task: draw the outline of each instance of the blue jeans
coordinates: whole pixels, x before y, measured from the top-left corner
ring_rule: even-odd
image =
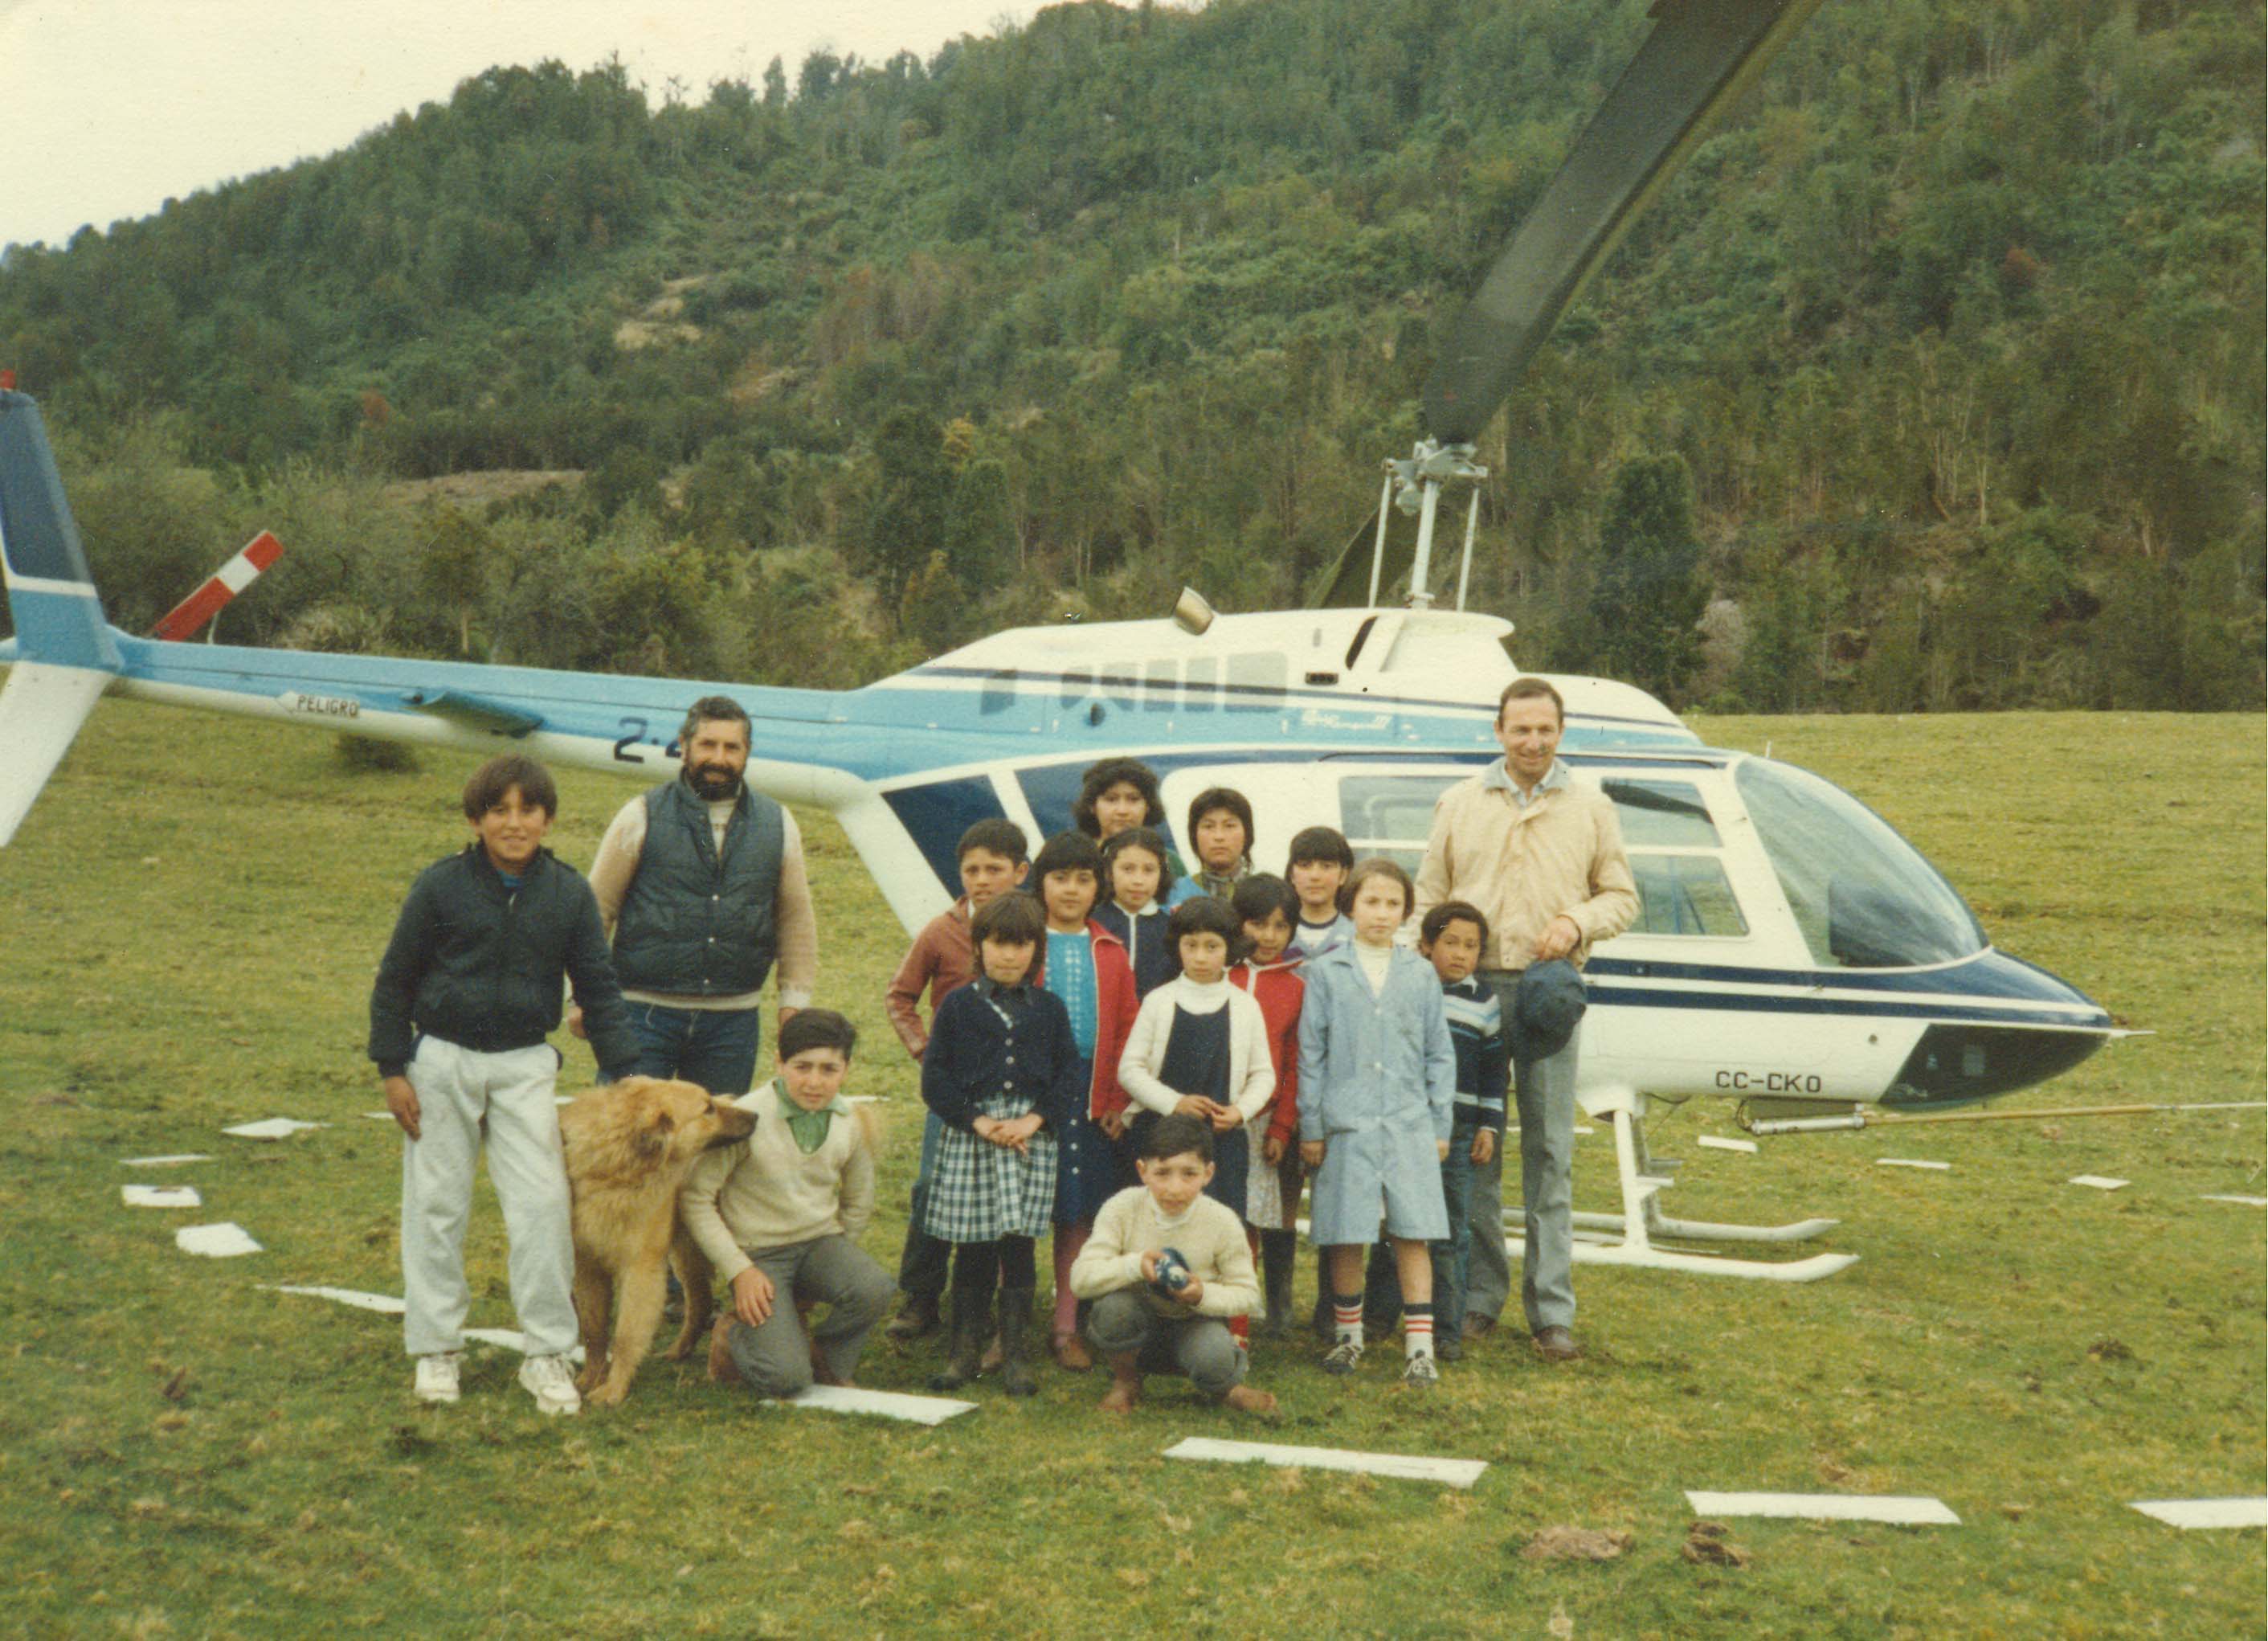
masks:
[[[640,1044],[640,1053],[630,1070],[637,1075],[688,1081],[713,1094],[734,1098],[753,1088],[760,1034],[761,1009],[696,1010],[639,1002],[627,1004],[630,1025]]]

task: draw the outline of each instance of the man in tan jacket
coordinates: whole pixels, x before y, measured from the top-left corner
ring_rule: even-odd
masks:
[[[1438,802],[1418,885],[1417,913],[1445,900],[1465,900],[1485,913],[1495,944],[1477,977],[1498,991],[1509,1031],[1520,977],[1531,963],[1563,957],[1580,966],[1593,945],[1624,930],[1636,918],[1638,901],[1612,802],[1594,786],[1575,778],[1556,756],[1564,725],[1564,702],[1550,684],[1533,676],[1515,680],[1500,699],[1496,730],[1506,759],[1445,792]],[[1572,1330],[1572,1156],[1580,1031],[1554,1054],[1513,1061],[1521,1147],[1525,1232],[1521,1296],[1537,1351],[1554,1361],[1581,1354]],[[1485,1333],[1509,1296],[1509,1269],[1502,1253],[1500,1161],[1475,1170],[1470,1206],[1475,1231],[1466,1332]]]

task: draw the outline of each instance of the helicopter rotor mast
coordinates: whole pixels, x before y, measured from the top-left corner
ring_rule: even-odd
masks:
[[[1449,331],[1421,399],[1425,435],[1407,462],[1387,462],[1397,506],[1420,520],[1411,552],[1409,602],[1429,607],[1432,528],[1441,483],[1486,477],[1471,461],[1477,439],[1556,323],[1643,210],[1701,143],[1713,120],[1749,87],[1786,40],[1816,10],[1821,0],[1656,0],[1649,13],[1656,24]],[[1352,536],[1310,603],[1322,607],[1357,604],[1365,588],[1356,549],[1369,528]],[[1398,577],[1398,554],[1389,554],[1382,504],[1368,580],[1370,606]],[[1470,523],[1458,604],[1470,568]]]

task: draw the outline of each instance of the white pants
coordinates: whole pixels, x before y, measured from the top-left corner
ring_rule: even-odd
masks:
[[[461,1253],[473,1194],[475,1157],[485,1132],[489,1170],[506,1223],[511,1292],[529,1355],[565,1354],[579,1338],[572,1299],[573,1252],[569,1190],[554,1095],[559,1057],[548,1044],[498,1053],[480,1053],[428,1035],[422,1039],[407,1073],[420,1105],[421,1138],[405,1141],[401,1241],[404,1279],[406,1349],[412,1356],[458,1350],[469,1300]]]

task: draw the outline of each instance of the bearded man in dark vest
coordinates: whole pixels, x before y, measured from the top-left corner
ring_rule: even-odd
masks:
[[[628,802],[608,825],[588,876],[613,945],[614,962],[642,1049],[634,1073],[686,1080],[718,1095],[737,1096],[751,1089],[759,1049],[761,992],[777,965],[780,1023],[810,1002],[816,965],[815,920],[798,826],[785,808],[745,785],[752,731],[746,711],[731,699],[714,695],[694,703],[682,727],[681,776]],[[579,1011],[569,1024],[579,1034]]]

